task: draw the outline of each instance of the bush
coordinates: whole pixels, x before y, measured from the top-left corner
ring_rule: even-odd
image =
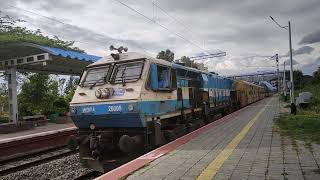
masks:
[[[8,123],[9,122],[9,118],[4,116],[0,116],[0,124],[4,123]]]

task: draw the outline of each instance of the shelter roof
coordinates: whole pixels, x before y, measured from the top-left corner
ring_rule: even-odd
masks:
[[[82,53],[74,51],[66,50],[58,48],[39,45],[31,43],[26,43],[23,42],[19,43],[0,43],[0,69],[4,70],[9,67],[16,66],[17,70],[23,72],[36,72],[50,74],[80,75],[85,67],[90,64],[100,59],[102,57]]]

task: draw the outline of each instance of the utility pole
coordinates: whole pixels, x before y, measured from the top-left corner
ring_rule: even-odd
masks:
[[[293,73],[293,67],[292,52],[292,48],[291,31],[291,24],[289,20],[288,22],[288,26],[282,26],[271,16],[270,15],[271,20],[275,22],[279,27],[285,29],[289,31],[289,44],[290,60],[290,98],[291,110],[291,114],[296,114],[296,108],[294,100],[294,90]]]
[[[293,66],[292,53],[292,49],[291,34],[291,24],[289,20],[288,24],[289,32],[289,40],[290,56],[290,84],[291,82],[290,97],[292,99],[290,99],[291,104],[294,103],[294,90],[293,75]]]

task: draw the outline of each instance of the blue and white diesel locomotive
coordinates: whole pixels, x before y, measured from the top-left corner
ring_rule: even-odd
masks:
[[[90,65],[85,69],[70,105],[70,110],[72,119],[79,130],[79,135],[76,139],[80,152],[80,158],[85,165],[103,172],[103,164],[111,158],[113,152],[120,151],[127,154],[154,148],[166,143],[213,120],[215,115],[227,113],[232,111],[239,107],[239,102],[236,97],[236,91],[233,85],[235,81],[207,72],[147,56],[142,54],[132,52],[120,53],[105,57],[101,60]]]

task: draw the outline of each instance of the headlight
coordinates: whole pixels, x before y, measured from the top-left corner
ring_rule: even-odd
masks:
[[[71,107],[71,111],[70,109],[71,114],[76,114],[76,107]]]
[[[105,89],[101,89],[101,97],[104,98],[108,98],[109,94],[109,92]]]
[[[101,98],[102,97],[102,93],[101,89],[97,89],[95,92],[95,96],[98,98]]]
[[[95,91],[95,96],[100,99],[103,98],[108,98],[113,95],[113,89],[111,88],[106,88],[104,89],[100,88]]]
[[[133,104],[129,104],[128,107],[128,111],[133,111],[134,109],[134,105]]]
[[[95,128],[95,124],[91,123],[89,126],[91,130],[94,130]]]

